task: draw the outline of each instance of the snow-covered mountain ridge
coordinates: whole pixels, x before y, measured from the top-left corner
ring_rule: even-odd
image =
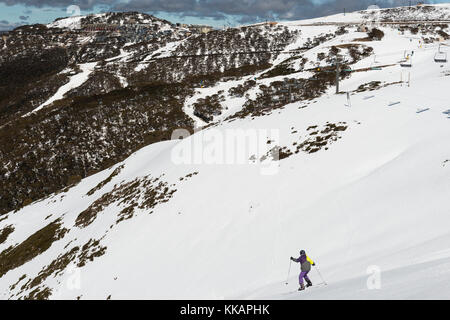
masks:
[[[39,79],[28,79],[40,97],[25,95],[28,106],[13,101],[17,97],[3,95],[1,142],[3,214],[0,218],[0,295],[5,299],[237,298],[303,299],[308,298],[447,298],[450,293],[449,211],[450,179],[450,108],[447,89],[450,84],[449,63],[441,61],[449,45],[448,24],[378,24],[381,34],[354,24],[306,25],[305,21],[241,28],[187,36],[175,31],[166,38],[129,43],[112,37],[86,41],[84,49],[78,45],[86,35],[71,31],[59,36],[46,29],[36,49],[62,37],[73,36],[77,45],[65,49],[47,48],[61,56]],[[306,249],[329,285],[297,293],[298,266],[292,266],[289,284],[285,285],[290,256],[298,255],[298,249]],[[16,49],[38,37],[35,30],[0,45],[12,50],[3,56],[0,72],[19,62]],[[341,55],[340,93],[335,95],[336,54]],[[197,132],[183,139],[169,139],[174,130],[182,128]],[[241,134],[259,146],[233,144],[233,136]],[[435,6],[430,20],[446,15],[448,6]],[[367,285],[368,278],[379,270],[379,290]],[[322,281],[314,269],[310,274],[314,285]],[[19,187],[29,200],[19,203]],[[117,41],[115,52],[104,54]],[[62,181],[51,190],[49,181]],[[62,19],[56,29],[70,25]],[[244,162],[235,161],[242,150]]]

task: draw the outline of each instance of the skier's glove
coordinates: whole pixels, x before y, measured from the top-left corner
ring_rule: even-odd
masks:
[[[292,257],[290,257],[290,260],[294,261],[294,258]]]
[[[312,266],[315,266],[315,263],[313,263]]]

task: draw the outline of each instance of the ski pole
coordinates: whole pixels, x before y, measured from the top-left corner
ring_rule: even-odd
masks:
[[[322,276],[317,266],[315,266],[315,268],[319,275],[322,281],[326,286],[327,284],[327,283]]]
[[[290,262],[288,272],[287,279],[285,284],[288,285],[288,281],[290,273],[291,266],[292,262],[292,260],[290,260]]]

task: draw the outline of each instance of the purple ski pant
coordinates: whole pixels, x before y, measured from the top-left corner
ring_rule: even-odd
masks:
[[[302,271],[299,276],[299,284],[302,285],[303,285],[303,279],[304,279],[309,282],[310,280],[308,276],[306,275],[310,272],[308,271]]]

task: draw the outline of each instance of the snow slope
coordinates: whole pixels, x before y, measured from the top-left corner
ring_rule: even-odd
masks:
[[[81,70],[82,71],[70,77],[69,82],[60,87],[55,94],[42,104],[36,108],[31,112],[23,116],[25,117],[31,113],[34,113],[49,105],[58,100],[62,99],[66,93],[73,89],[78,87],[88,80],[89,76],[94,69],[97,63],[95,62],[93,63],[87,63],[79,65]]]
[[[384,21],[407,21],[411,20],[416,21],[427,21],[431,20],[440,21],[448,21],[450,18],[450,4],[446,3],[427,5],[422,7],[418,6],[406,7],[408,6],[383,9],[377,9],[376,5],[369,6],[367,10],[343,13],[336,14],[318,18],[307,19],[296,21],[282,22],[289,25],[298,25],[338,23],[361,23],[370,22],[375,20]],[[430,10],[424,12],[423,7],[429,8]]]
[[[147,146],[113,167],[87,178],[68,190],[10,213],[0,223],[0,229],[11,224],[15,229],[0,246],[0,251],[19,243],[58,217],[68,232],[40,255],[0,277],[0,298],[5,299],[22,297],[33,289],[19,289],[62,254],[97,238],[106,251],[78,269],[73,269],[81,257],[77,257],[61,270],[44,279],[38,288],[51,288],[50,299],[124,299],[133,298],[156,299],[218,299],[227,298],[250,299],[447,299],[450,294],[450,205],[450,118],[444,112],[450,108],[448,90],[450,77],[443,75],[449,64],[436,64],[433,60],[437,46],[426,48],[393,30],[383,27],[386,37],[382,42],[365,43],[373,47],[380,63],[395,63],[381,70],[354,73],[341,83],[341,91],[351,92],[351,107],[346,106],[346,95],[334,95],[334,88],[313,101],[292,103],[265,116],[219,123],[182,140],[173,140]],[[315,153],[298,152],[282,160],[255,164],[222,164],[211,155],[222,153],[211,144],[242,130],[260,134],[260,149],[244,148],[245,160],[256,154],[258,159],[276,144],[293,150],[311,134],[311,125],[323,129],[328,124],[346,123],[346,130],[338,133],[339,138]],[[175,191],[168,201],[156,204],[152,209],[136,208],[132,218],[116,223],[126,205],[125,198],[119,197],[105,205],[87,227],[76,226],[77,217],[95,202],[125,183],[148,176],[158,177]],[[298,266],[292,265],[289,284],[285,285],[290,256],[296,256],[304,248],[316,263],[328,284],[297,293]],[[415,50],[413,68],[403,69],[398,64],[405,50]],[[359,85],[379,80],[386,86],[370,92],[355,92]],[[359,33],[353,32],[323,44],[322,48],[359,38]],[[370,290],[367,285],[373,270],[381,271],[379,289]],[[180,151],[192,146],[196,146],[191,160],[180,164]],[[374,60],[372,56],[358,62],[353,69],[371,67]],[[321,281],[316,271],[312,269],[311,280],[318,285]],[[411,79],[410,86],[399,82],[401,75],[404,81],[409,72]],[[227,89],[228,83],[218,83],[216,90]],[[143,184],[131,190],[145,192]],[[238,156],[228,149],[225,156]],[[430,110],[418,114],[423,107]],[[243,150],[231,146],[236,153]],[[100,184],[92,194],[88,192]],[[390,102],[401,102],[389,107]]]
[[[52,28],[60,28],[79,29],[81,26],[81,21],[83,17],[84,16],[73,16],[65,18],[53,22],[47,25],[47,27]]]

